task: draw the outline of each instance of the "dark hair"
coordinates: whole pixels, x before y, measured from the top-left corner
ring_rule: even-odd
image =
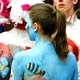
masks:
[[[53,5],[53,0],[45,0],[42,2],[48,3],[52,5]]]
[[[80,7],[77,11],[76,9],[76,14],[79,19],[80,19]]]
[[[44,34],[47,35],[49,35],[51,37],[53,45],[54,45],[56,51],[58,56],[59,56],[60,59],[65,59],[67,57],[68,51],[68,47],[66,37],[67,39],[66,34],[66,21],[64,13],[62,13],[62,12],[57,10],[52,6],[48,4],[42,3],[38,3],[40,4],[36,4],[31,7],[29,11],[30,18],[32,19],[32,23],[36,22],[40,24],[41,25],[41,29],[42,29]],[[54,36],[55,33],[55,39],[53,36],[52,38],[52,34]]]
[[[75,6],[74,4],[74,9],[76,12],[77,17],[80,19],[80,0],[78,0],[77,4]],[[44,2],[49,4],[53,5],[53,0],[44,0]],[[78,9],[79,9],[79,10],[78,11]]]
[[[74,6],[75,11],[79,9],[80,9],[80,0],[78,0],[77,4]]]

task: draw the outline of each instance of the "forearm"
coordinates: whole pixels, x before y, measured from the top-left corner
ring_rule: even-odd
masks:
[[[20,66],[19,62],[18,62],[14,59],[12,63],[12,69],[14,80],[22,80],[22,74],[23,74],[21,70],[21,66]]]

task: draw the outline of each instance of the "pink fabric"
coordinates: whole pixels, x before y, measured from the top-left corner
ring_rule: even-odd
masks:
[[[29,4],[24,4],[20,7],[22,7],[22,10],[26,11],[27,10],[31,7]]]
[[[0,14],[2,16],[6,18],[8,18],[10,14],[9,10],[7,8],[8,3],[9,5],[9,0],[2,0],[3,4],[3,9],[1,13]]]
[[[2,43],[0,43],[0,58],[7,57],[11,56],[8,46]]]

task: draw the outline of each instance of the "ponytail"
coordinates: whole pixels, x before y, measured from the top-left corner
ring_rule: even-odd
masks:
[[[56,50],[57,54],[61,60],[65,60],[66,56],[67,58],[68,50],[67,40],[66,31],[66,21],[65,14],[60,11],[56,10],[56,25],[55,25],[57,29],[57,31],[55,33],[55,38],[51,39],[53,40],[53,44]]]
[[[68,52],[68,48],[66,36],[66,19],[64,13],[62,13],[62,12],[57,10],[52,6],[48,4],[42,3],[43,4],[38,4],[34,5],[29,9],[29,13],[32,20],[32,23],[36,22],[40,24],[40,27],[43,32],[44,35],[48,35],[51,39],[50,39],[52,42],[55,48],[56,52],[60,59],[64,60],[67,56]]]

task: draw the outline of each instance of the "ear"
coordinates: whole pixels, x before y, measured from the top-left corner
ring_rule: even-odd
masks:
[[[73,3],[74,5],[78,3],[78,0],[73,0]]]
[[[34,24],[33,22],[33,25],[34,31],[38,31],[39,25],[39,24],[35,22]]]

